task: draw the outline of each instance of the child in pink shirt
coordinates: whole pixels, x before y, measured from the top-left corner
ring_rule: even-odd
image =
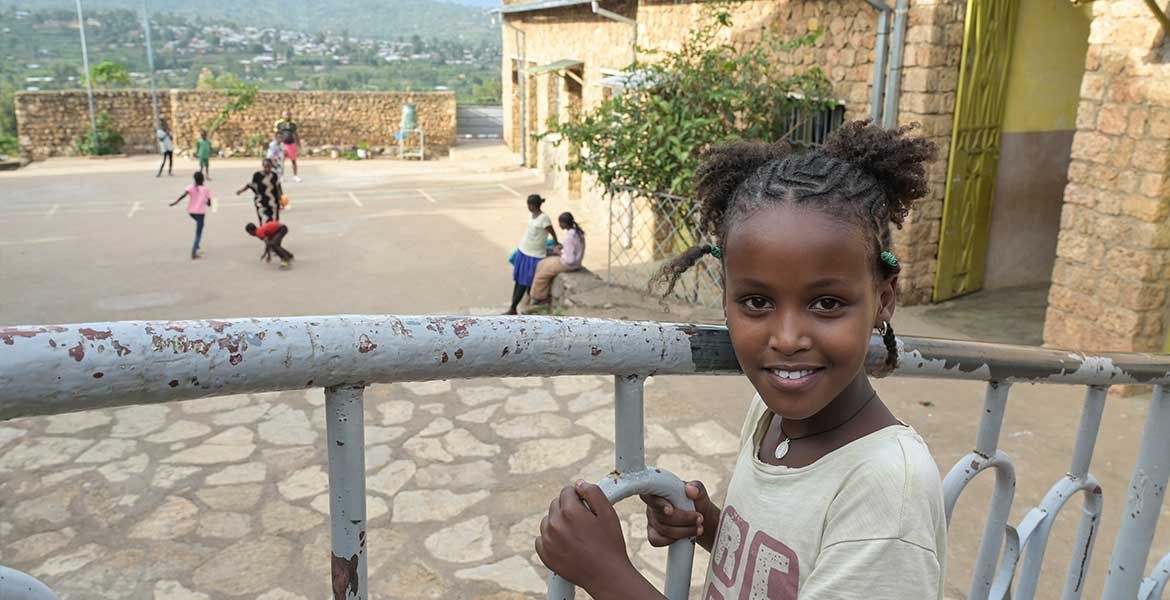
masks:
[[[187,197],[188,203],[187,211],[196,224],[195,238],[191,253],[191,259],[196,259],[200,256],[199,249],[206,211],[211,204],[211,192],[204,184],[204,176],[202,172],[195,172],[194,177],[194,183],[186,187],[184,193],[169,206],[174,206]]]

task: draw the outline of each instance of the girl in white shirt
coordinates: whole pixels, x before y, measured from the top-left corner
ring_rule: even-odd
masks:
[[[662,498],[646,497],[649,542],[660,547],[690,537],[713,553],[701,597],[706,600],[941,599],[945,572],[946,530],[939,472],[922,438],[890,412],[872,387],[864,368],[871,332],[880,332],[887,350],[884,373],[896,366],[897,350],[892,327],[900,266],[892,251],[890,223],[900,227],[914,200],[927,194],[925,164],[933,158],[935,147],[927,139],[907,137],[910,127],[888,130],[863,122],[851,122],[833,134],[822,148],[796,154],[785,146],[737,141],[708,151],[697,174],[696,193],[708,242],[690,249],[662,271],[670,289],[681,274],[708,253],[723,262],[724,304],[730,336],[740,366],[757,391],[741,434],[741,446],[723,508],[714,504],[699,481],[686,484],[695,511],[678,510]],[[564,489],[541,525],[536,548],[544,563],[598,600],[663,598],[630,564],[616,514],[599,487],[579,482]]]
[[[546,200],[537,194],[527,196],[526,203],[530,217],[513,262],[513,271],[514,287],[511,305],[505,315],[516,315],[519,304],[532,287],[537,267],[540,261],[548,255],[547,239],[551,236],[554,244],[557,243],[557,237],[549,216],[541,211],[541,207]]]

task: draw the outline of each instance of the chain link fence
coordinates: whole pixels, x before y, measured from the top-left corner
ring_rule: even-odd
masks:
[[[669,194],[626,187],[611,189],[609,204],[609,223],[608,284],[645,291],[650,281],[676,256],[697,243],[704,242],[699,225],[699,203],[693,199]],[[675,300],[703,307],[718,308],[722,301],[722,278],[720,261],[706,254],[690,269],[680,277],[671,296]],[[807,118],[795,110],[788,119],[789,127],[785,138],[796,147],[809,148],[821,145],[829,134],[844,122],[845,110],[841,105],[815,112]]]

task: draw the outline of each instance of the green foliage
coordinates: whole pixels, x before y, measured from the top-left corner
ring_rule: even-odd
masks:
[[[817,33],[787,42],[767,32],[758,42],[739,45],[722,41],[722,35],[730,26],[730,14],[725,3],[706,6],[706,22],[691,33],[678,51],[656,55],[651,62],[632,65],[634,85],[612,96],[591,112],[574,115],[562,122],[553,118],[538,139],[555,134],[554,144],[568,143],[574,150],[566,168],[593,174],[609,193],[623,187],[689,197],[701,150],[710,145],[737,139],[779,140],[789,137],[794,115],[810,115],[830,104],[831,84],[817,66],[785,77],[777,67],[777,56],[814,43]]]
[[[0,134],[0,156],[14,156],[20,153],[18,138],[14,135]]]
[[[80,154],[93,156],[98,155],[120,154],[124,145],[124,140],[120,132],[116,130],[114,120],[108,113],[102,112],[97,115],[96,120],[97,125],[96,146],[93,134],[89,131],[77,137],[75,147]]]
[[[107,60],[101,62],[91,67],[92,80],[95,86],[106,88],[120,86],[129,86],[131,82],[128,68],[124,65]],[[84,76],[82,83],[84,86]]]
[[[14,96],[17,88],[10,78],[0,77],[0,135],[5,135],[14,136],[17,132],[15,116],[15,101]]]
[[[227,101],[219,114],[203,127],[210,134],[215,131],[235,113],[244,110],[254,103],[259,88],[252,84],[246,83],[233,73],[225,72],[216,76],[210,70],[205,68],[200,72],[196,88],[206,90],[219,90],[225,93]]]

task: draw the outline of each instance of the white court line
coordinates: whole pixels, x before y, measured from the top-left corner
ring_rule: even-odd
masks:
[[[525,197],[522,194],[508,186],[503,184],[498,184],[501,188],[509,192],[515,196],[519,198]]]
[[[59,208],[59,204],[54,204],[45,215],[47,217],[51,217],[56,213]]]
[[[348,195],[355,205],[357,205],[359,208],[364,207],[363,203],[357,198],[355,194],[351,191],[352,192],[348,192]]]
[[[417,189],[418,193],[422,195],[425,199],[434,204],[438,202],[434,198],[422,189]]]
[[[128,218],[133,216],[139,209],[141,205],[140,201],[135,201],[131,207],[127,215]]]
[[[78,239],[74,236],[70,237],[51,237],[22,240],[0,240],[0,246],[5,246],[26,245],[48,243]]]

